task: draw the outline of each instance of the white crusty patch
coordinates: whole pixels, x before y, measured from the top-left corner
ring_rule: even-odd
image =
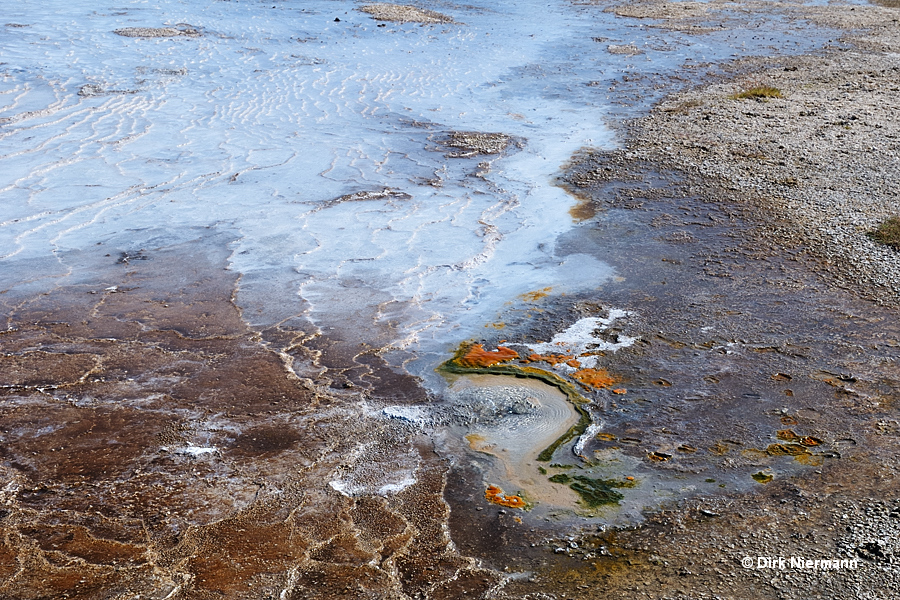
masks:
[[[376,494],[382,496],[389,496],[400,492],[417,482],[416,478],[409,474],[404,477],[396,481],[377,486],[370,485],[350,480],[333,480],[329,482],[330,487],[346,497],[355,497]]]
[[[383,409],[383,414],[389,418],[401,420],[416,424],[420,424],[426,421],[426,415],[424,411],[421,407],[409,406],[388,406]]]
[[[594,437],[603,429],[599,424],[591,424],[579,438],[573,449],[573,453],[577,456],[582,456],[586,443]]]
[[[201,446],[187,445],[189,446],[174,449],[174,453],[178,454],[189,455],[196,458],[205,454],[212,454],[217,452],[217,448],[213,447],[199,447]]]
[[[619,335],[614,343],[597,337],[598,333],[608,329],[616,320],[630,315],[630,312],[619,309],[610,309],[607,317],[589,317],[578,320],[564,331],[554,335],[550,342],[545,342],[525,345],[534,352],[540,354],[562,354],[575,355],[583,367],[595,367],[596,357],[584,354],[597,351],[614,352],[621,348],[630,346],[639,338]]]

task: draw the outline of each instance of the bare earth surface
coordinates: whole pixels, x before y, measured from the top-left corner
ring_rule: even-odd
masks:
[[[586,443],[584,455],[619,459],[649,507],[630,526],[569,514],[541,516],[488,503],[477,461],[449,453],[442,437],[458,419],[410,378],[385,366],[376,349],[351,341],[311,334],[308,324],[295,321],[264,330],[251,329],[232,300],[239,281],[226,269],[229,240],[198,230],[195,242],[126,252],[97,245],[93,271],[70,285],[36,297],[0,296],[7,327],[0,334],[0,597],[13,599],[426,598],[581,599],[606,598],[895,598],[900,588],[900,489],[897,448],[900,437],[900,254],[871,241],[865,233],[899,209],[900,124],[896,100],[900,87],[900,10],[886,6],[708,2],[634,3],[609,9],[625,18],[695,33],[748,25],[761,11],[847,30],[844,38],[815,56],[767,57],[730,64],[697,86],[669,96],[646,117],[622,124],[624,148],[606,153],[587,150],[573,158],[561,182],[579,199],[572,215],[583,224],[560,243],[604,258],[611,242],[619,245],[617,269],[629,276],[596,296],[546,301],[529,321],[510,315],[505,328],[483,341],[493,346],[518,335],[544,339],[565,324],[621,306],[633,311],[639,342],[602,360],[628,390],[595,392],[588,400],[603,430]],[[509,138],[459,133],[445,145],[478,155],[502,152]],[[408,6],[372,5],[361,8],[377,19],[433,22],[443,15]],[[851,559],[856,569],[777,568],[777,558]],[[760,85],[778,87],[783,98],[736,100],[733,94]],[[117,32],[142,37],[199,35],[192,28]],[[636,47],[616,46],[605,51],[637,56]],[[775,567],[760,566],[759,557],[776,557]]]

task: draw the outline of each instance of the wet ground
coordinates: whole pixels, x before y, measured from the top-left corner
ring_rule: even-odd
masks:
[[[488,92],[515,73],[504,104],[481,100],[456,116],[453,89],[417,99],[416,110],[448,107],[441,123],[390,116],[390,127],[370,130],[369,112],[345,110],[355,93],[370,92],[370,65],[348,70],[331,88],[329,70],[304,81],[316,102],[298,102],[308,123],[338,119],[341,134],[304,128],[310,144],[375,132],[358,155],[319,157],[330,170],[306,167],[317,198],[305,198],[282,184],[299,181],[294,164],[271,149],[298,146],[284,135],[281,91],[293,78],[257,47],[311,47],[316,38],[271,37],[267,28],[225,11],[208,17],[233,38],[205,27],[114,34],[113,27],[150,19],[131,13],[94,14],[89,38],[110,53],[135,33],[134,55],[89,78],[75,62],[43,114],[28,69],[5,70],[22,126],[9,120],[11,160],[26,174],[5,191],[21,200],[21,215],[2,222],[12,246],[0,299],[0,597],[13,599],[412,598],[891,598],[900,587],[897,464],[900,333],[897,308],[867,301],[791,236],[791,223],[727,185],[612,150],[585,149],[574,156],[555,185],[547,179],[578,141],[553,132],[609,136],[601,115],[634,114],[664,89],[685,53],[718,60],[756,36],[729,8],[729,27],[688,29],[693,38],[644,33],[642,21],[620,21],[601,6],[560,6],[543,38],[578,29],[567,47],[540,47],[573,69],[552,74],[539,54],[507,70],[480,63]],[[432,35],[418,24],[380,26],[367,15],[286,7],[330,44],[328,60],[343,65],[348,40],[397,32],[420,45],[477,39],[471,31],[512,23],[504,14],[442,4],[440,12],[385,13],[399,22],[455,15]],[[50,145],[59,127],[86,159],[102,158],[109,189],[58,191],[72,149],[19,153],[17,139]],[[773,13],[784,35],[764,52],[811,50],[826,38]],[[547,123],[566,112],[566,123],[541,125],[512,110],[535,81],[552,81],[537,96]],[[94,122],[89,115],[128,113],[145,94],[159,103],[145,129],[114,119]],[[847,560],[854,566],[832,570],[759,566],[758,557]],[[168,65],[163,82],[113,86],[135,76],[136,59]],[[194,124],[222,118],[236,149],[193,132]],[[204,59],[183,72],[170,39],[200,46]],[[557,108],[580,98],[593,106],[603,97],[622,106],[597,115]],[[439,66],[403,84],[414,93],[445,82]],[[218,78],[209,89],[174,85],[177,78],[207,69]],[[384,132],[400,131],[403,168],[391,169]],[[247,89],[267,99],[267,111],[247,118]],[[176,97],[199,98],[186,130]],[[320,56],[290,55],[292,67],[320,68]],[[191,152],[169,157],[167,126]],[[601,19],[616,22],[616,37],[591,37]],[[435,366],[463,357],[465,369],[437,374]],[[97,156],[80,127],[109,142]],[[276,76],[273,81],[248,80],[242,67]],[[473,56],[495,51],[494,41],[473,44]],[[496,109],[504,115],[504,133],[492,133]],[[225,153],[215,170],[208,164],[211,148]],[[207,202],[229,215],[213,224]],[[206,93],[228,110],[212,116]],[[145,187],[124,180],[121,162]],[[414,94],[396,93],[398,112]],[[43,44],[44,56],[58,58],[58,47]],[[408,68],[402,52],[389,69]],[[535,22],[519,10],[515,24]],[[548,160],[536,171],[531,154]]]
[[[731,203],[728,191],[613,154],[589,156],[568,178],[583,185],[582,223],[560,242],[559,252],[590,253],[613,264],[622,277],[580,297],[531,296],[526,308],[512,307],[482,343],[546,341],[576,321],[620,308],[629,312],[608,336],[633,336],[637,341],[597,359],[617,385],[581,391],[597,426],[576,457],[569,441],[544,468],[563,493],[579,474],[633,482],[617,501],[586,512],[583,505],[526,510],[500,506],[485,499],[485,452],[447,453],[446,402],[425,392],[360,348],[354,358],[332,350],[341,342],[287,327],[260,332],[247,328],[232,300],[237,278],[223,267],[230,239],[197,230],[195,241],[137,251],[96,245],[90,276],[36,298],[4,298],[8,319],[3,339],[3,594],[9,598],[212,597],[479,597],[596,597],[597,590],[645,590],[655,597],[701,597],[695,590],[710,589],[729,597],[800,597],[813,583],[739,566],[743,555],[859,558],[859,570],[829,572],[828,584],[843,595],[858,585],[896,585],[892,536],[900,523],[894,505],[898,401],[896,312],[833,288],[801,248],[773,247],[765,241],[766,222]],[[271,350],[278,337],[294,339],[290,354]]]
[[[900,344],[896,309],[878,307],[836,288],[805,248],[773,244],[769,232],[782,226],[739,207],[733,191],[649,164],[630,161],[624,152],[585,156],[567,180],[581,186],[583,224],[561,243],[574,252],[593,252],[612,263],[625,280],[601,285],[595,295],[536,302],[530,310],[508,314],[501,340],[547,339],[563,326],[586,315],[603,315],[611,305],[632,312],[619,334],[641,337],[637,343],[599,359],[620,387],[593,392],[591,410],[601,429],[587,442],[581,458],[558,451],[556,469],[547,465],[547,476],[577,473],[638,482],[596,518],[579,517],[578,507],[519,522],[496,508],[480,510],[475,486],[482,473],[475,463],[457,465],[449,486],[463,498],[450,514],[457,543],[488,563],[524,573],[503,591],[511,599],[550,589],[560,597],[590,598],[599,588],[628,595],[639,590],[653,597],[703,597],[701,590],[733,598],[804,598],[828,581],[821,597],[888,597],[898,582],[892,543],[885,538],[898,529],[894,448],[899,432],[895,410],[900,391],[897,366]],[[742,568],[742,557],[791,556],[860,559],[859,570],[815,574]],[[642,522],[637,528],[607,528],[617,520]],[[469,514],[482,529],[472,529]],[[865,516],[883,513],[884,521]]]
[[[441,496],[445,468],[428,443],[401,423],[370,418],[366,396],[353,388],[354,370],[340,367],[314,379],[291,376],[282,356],[268,349],[261,333],[248,329],[232,301],[237,278],[224,270],[228,239],[198,231],[195,241],[125,255],[100,245],[96,249],[94,277],[40,296],[6,304],[9,325],[3,336],[3,505],[2,596],[6,598],[50,598],[385,597],[440,587],[443,580],[473,576],[472,562],[453,553],[442,526],[448,510]],[[377,480],[374,494],[339,493],[342,472],[361,449]],[[362,486],[373,483],[357,468],[354,481]],[[385,499],[376,490],[393,484],[397,487]],[[304,347],[311,357],[317,353],[312,342]],[[400,394],[392,390],[389,400],[396,403]],[[404,480],[413,472],[415,486]]]

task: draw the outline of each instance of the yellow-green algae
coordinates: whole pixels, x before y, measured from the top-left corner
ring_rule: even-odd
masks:
[[[539,453],[537,460],[541,462],[549,462],[557,449],[562,445],[582,434],[591,423],[590,414],[581,406],[589,401],[579,394],[573,385],[555,374],[532,367],[522,367],[511,365],[496,365],[485,367],[471,367],[462,365],[461,361],[475,343],[468,342],[460,345],[452,358],[442,364],[436,369],[439,373],[460,375],[475,374],[486,374],[508,376],[519,378],[535,379],[558,389],[565,394],[580,416],[579,421],[549,446]]]
[[[561,473],[549,477],[549,481],[563,485],[567,485],[581,497],[584,504],[591,508],[595,508],[607,504],[617,504],[625,497],[618,492],[614,488],[630,488],[636,486],[634,481],[619,481],[611,479],[597,479],[579,475],[571,476]]]
[[[765,473],[761,471],[752,475],[753,479],[758,482],[764,484],[768,483],[774,479],[773,475]]]

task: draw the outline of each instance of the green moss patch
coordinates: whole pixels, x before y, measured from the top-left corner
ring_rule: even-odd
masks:
[[[774,478],[773,475],[765,473],[761,471],[752,475],[753,479],[758,482],[764,484],[771,482]]]
[[[868,234],[870,238],[877,242],[884,244],[900,251],[900,216],[896,216],[887,219],[883,222],[873,231]]]

